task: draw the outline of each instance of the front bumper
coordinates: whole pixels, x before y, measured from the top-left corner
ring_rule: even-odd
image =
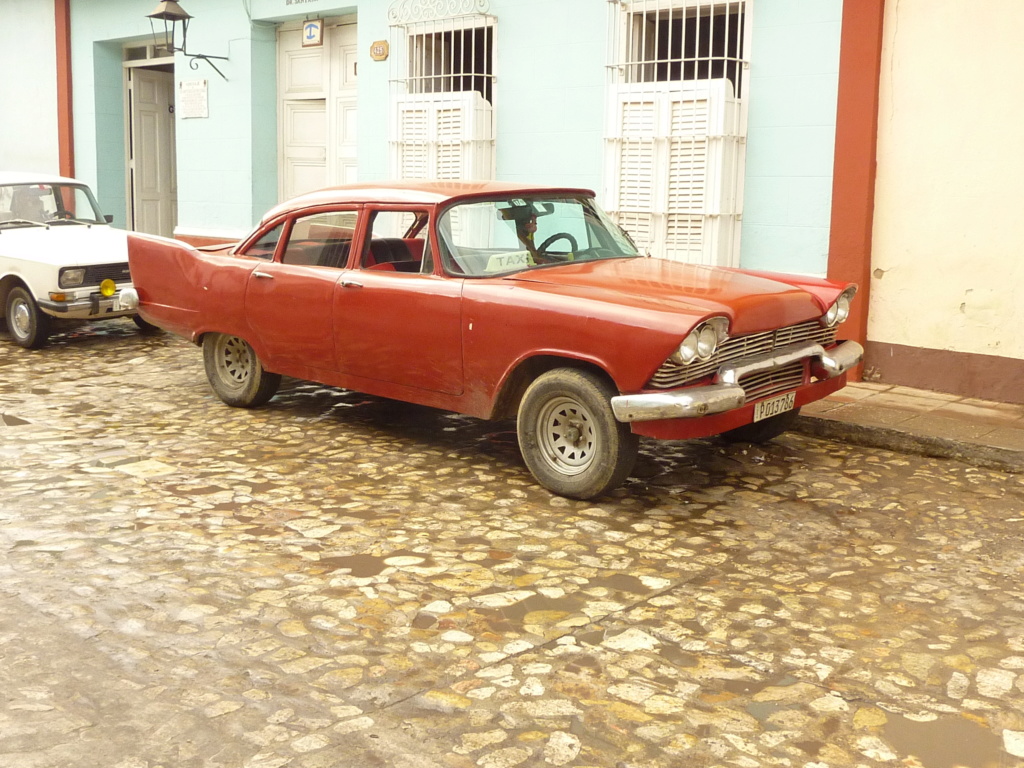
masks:
[[[122,295],[133,289],[128,288],[118,291],[108,297],[96,292],[92,293],[87,297],[61,302],[44,299],[36,300],[41,310],[49,314],[58,317],[74,319],[109,317],[134,314],[135,309],[122,303]]]
[[[616,396],[610,399],[615,419],[623,423],[700,417],[726,412],[743,406],[747,400],[746,390],[738,383],[743,376],[781,368],[798,361],[809,360],[811,364],[811,373],[819,379],[829,379],[843,374],[860,362],[864,353],[863,347],[855,341],[847,341],[827,351],[818,343],[797,344],[777,349],[769,353],[733,361],[719,368],[711,385],[658,392]]]

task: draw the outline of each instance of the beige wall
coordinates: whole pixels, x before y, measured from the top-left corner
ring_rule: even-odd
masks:
[[[868,336],[870,341],[924,348],[1024,359],[1024,75],[1024,48],[1019,41],[1024,25],[1024,2],[1016,0],[887,0],[880,86],[878,164]]]

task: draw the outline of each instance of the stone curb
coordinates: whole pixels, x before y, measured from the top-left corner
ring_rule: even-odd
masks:
[[[857,445],[938,458],[951,458],[981,467],[1015,473],[1024,473],[1024,451],[911,433],[888,427],[863,425],[820,416],[800,415],[793,426],[792,431],[811,436],[841,440]]]

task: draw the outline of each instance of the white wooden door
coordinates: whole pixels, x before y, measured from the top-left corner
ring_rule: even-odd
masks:
[[[331,170],[331,183],[345,184],[357,182],[357,138],[356,134],[357,96],[357,53],[356,24],[338,25],[330,29],[331,61],[331,80],[333,155],[333,166]]]
[[[172,73],[142,68],[131,68],[129,72],[131,115],[130,167],[132,208],[131,227],[137,231],[171,237],[176,224],[177,210],[174,104],[174,77]]]
[[[322,188],[328,185],[327,164],[327,126],[326,103],[323,99],[283,101],[282,108],[283,148],[282,199],[288,199],[304,192]]]
[[[356,84],[356,26],[352,24],[326,25],[323,46],[303,48],[301,29],[281,30],[278,37],[280,141],[279,196],[283,199],[326,186],[355,182],[357,177],[356,130],[357,99]]]

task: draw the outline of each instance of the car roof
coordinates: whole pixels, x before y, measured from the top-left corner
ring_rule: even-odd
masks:
[[[83,184],[85,183],[74,179],[51,174],[28,172],[18,172],[0,171],[0,185],[52,184]]]
[[[268,211],[264,217],[264,221],[286,212],[321,205],[356,203],[378,203],[398,205],[434,205],[459,198],[483,197],[514,194],[527,195],[535,193],[548,194],[553,192],[594,196],[594,191],[585,188],[559,187],[492,181],[416,180],[402,180],[361,183],[332,187],[303,194],[282,203]]]

